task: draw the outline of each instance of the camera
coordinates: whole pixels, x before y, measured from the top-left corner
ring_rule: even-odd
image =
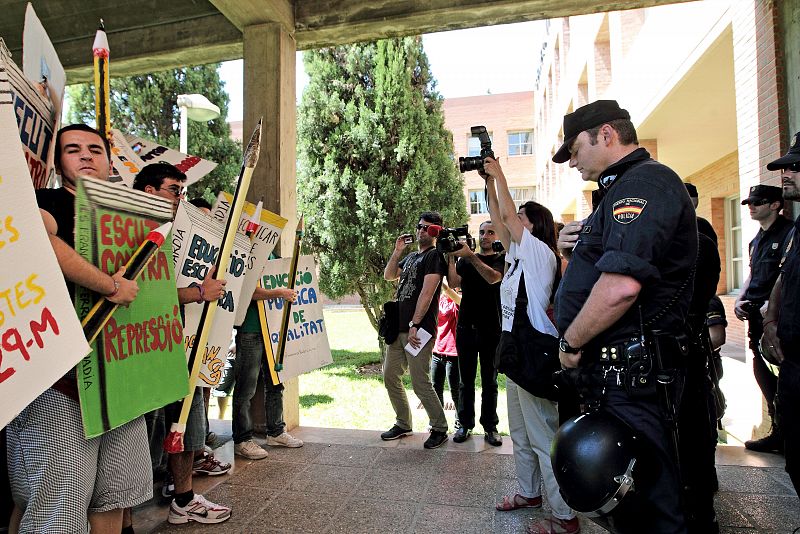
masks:
[[[491,140],[485,126],[471,126],[471,134],[473,137],[477,136],[480,142],[480,156],[466,157],[459,157],[459,169],[461,173],[476,170],[480,173],[484,172],[483,161],[486,157],[495,157],[494,153],[491,146]]]
[[[405,234],[402,236],[405,244],[412,244],[414,241],[414,235],[410,233],[406,234]]]
[[[493,252],[499,253],[504,251],[504,247],[501,241],[500,240],[496,240],[492,242],[492,247],[491,247]]]
[[[475,241],[468,231],[468,225],[455,228],[441,228],[436,236],[438,238],[436,246],[437,250],[442,253],[449,253],[458,250],[466,244],[471,250],[475,251]]]

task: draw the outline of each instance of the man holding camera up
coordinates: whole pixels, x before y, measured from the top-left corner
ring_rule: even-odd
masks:
[[[500,294],[499,290],[506,254],[493,251],[493,244],[496,238],[495,230],[491,221],[485,221],[479,227],[479,253],[475,253],[466,245],[449,254],[448,269],[448,281],[451,287],[462,287],[462,300],[457,328],[456,341],[461,382],[460,386],[458,419],[461,425],[453,436],[453,442],[460,443],[466,441],[475,425],[475,381],[478,363],[480,359],[482,392],[480,423],[485,433],[484,439],[492,446],[499,446],[503,443],[497,432],[498,417],[497,412],[498,391],[494,357],[500,334],[499,305]]]
[[[441,281],[447,270],[443,256],[434,246],[435,239],[428,233],[428,228],[433,225],[442,226],[442,218],[437,212],[423,212],[416,227],[418,251],[409,254],[401,260],[401,256],[409,241],[405,234],[397,238],[393,252],[385,268],[384,278],[389,281],[399,280],[397,295],[399,322],[399,334],[396,340],[388,346],[383,369],[384,384],[396,415],[396,421],[393,427],[380,436],[385,441],[397,439],[412,434],[412,419],[407,397],[401,378],[407,368],[410,374],[413,390],[422,403],[430,419],[431,434],[424,444],[427,449],[437,448],[447,441],[447,422],[442,405],[432,385],[429,374],[433,343],[430,337],[437,332],[438,305]],[[420,351],[414,356],[405,350],[407,344]],[[428,340],[423,344],[420,335],[423,330],[428,333]]]
[[[772,423],[770,433],[762,438],[745,442],[745,448],[760,452],[783,452],[783,441],[780,435],[780,428],[775,423],[775,410],[774,403],[778,379],[768,367],[761,353],[759,345],[763,332],[763,318],[761,314],[761,308],[768,299],[779,274],[779,262],[785,246],[786,237],[792,227],[791,221],[779,215],[783,205],[783,193],[781,188],[767,185],[757,185],[750,188],[749,196],[742,201],[742,205],[747,205],[752,219],[758,222],[761,227],[754,239],[750,242],[751,271],[736,302],[735,314],[738,319],[748,321],[749,345],[754,355],[753,362],[753,370],[756,381],[767,402],[768,411]]]

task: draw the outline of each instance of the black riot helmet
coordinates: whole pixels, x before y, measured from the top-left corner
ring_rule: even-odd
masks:
[[[573,509],[590,517],[600,517],[608,514],[616,507],[628,491],[633,490],[634,476],[640,466],[640,441],[631,427],[618,418],[604,412],[592,412],[574,417],[562,425],[555,435],[551,449],[552,467],[562,495],[566,503]]]

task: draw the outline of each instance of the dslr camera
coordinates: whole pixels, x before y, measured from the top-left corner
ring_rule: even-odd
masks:
[[[459,157],[459,169],[461,173],[476,170],[480,173],[484,172],[483,161],[486,157],[494,158],[495,156],[491,146],[491,140],[485,126],[471,126],[471,134],[473,137],[477,136],[480,142],[480,156],[466,157]]]
[[[455,228],[441,228],[438,233],[436,247],[439,252],[444,253],[449,253],[458,250],[466,244],[474,252],[476,243],[473,237],[469,234],[467,225]]]

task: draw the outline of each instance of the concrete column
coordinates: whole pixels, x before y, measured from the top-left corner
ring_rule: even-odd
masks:
[[[278,22],[245,27],[243,33],[244,65],[244,104],[243,137],[246,144],[259,119],[263,117],[263,125],[260,158],[254,172],[248,200],[254,203],[263,198],[265,208],[281,215],[289,220],[276,251],[286,254],[291,254],[297,218],[296,195],[296,73],[295,67],[296,44],[292,35]],[[289,429],[299,425],[299,394],[297,378],[285,381],[284,402],[284,418]],[[260,385],[251,407],[257,429],[264,427],[264,411],[262,390]]]

